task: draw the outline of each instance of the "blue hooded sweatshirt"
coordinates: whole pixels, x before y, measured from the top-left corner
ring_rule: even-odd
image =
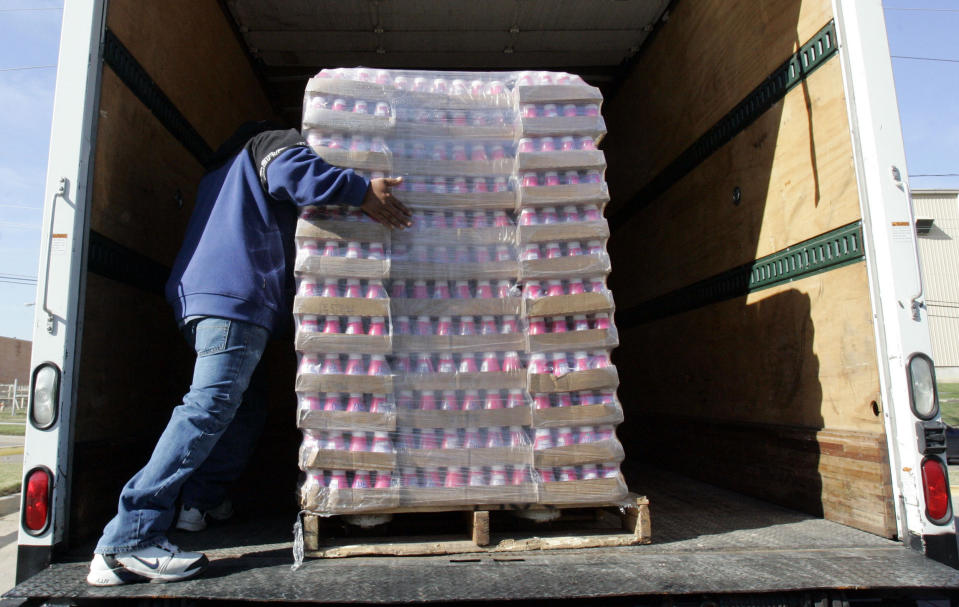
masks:
[[[310,149],[296,130],[263,132],[251,138],[240,152],[204,177],[199,186],[195,208],[188,224],[184,241],[175,261],[165,291],[179,322],[195,316],[214,316],[256,324],[274,333],[282,333],[288,328],[293,292],[294,231],[299,207],[332,204],[361,205],[370,182],[349,169],[336,168],[326,163]]]

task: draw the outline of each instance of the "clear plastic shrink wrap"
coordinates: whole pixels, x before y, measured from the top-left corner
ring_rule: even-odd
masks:
[[[610,231],[601,211],[609,198],[603,176],[606,160],[596,145],[605,132],[599,91],[572,74],[546,72],[494,73],[397,71],[356,68],[324,70],[307,84],[302,131],[309,144],[325,161],[372,177],[403,176],[396,196],[415,212],[411,229],[393,232],[354,209],[330,206],[304,209],[297,227],[296,296],[298,425],[303,433],[299,464],[305,475],[300,490],[302,508],[321,515],[387,510],[398,506],[521,503],[607,503],[621,500],[627,491],[618,468],[625,455],[614,430],[624,417],[615,393],[619,380],[608,354],[619,343],[605,279],[611,268],[605,246]]]

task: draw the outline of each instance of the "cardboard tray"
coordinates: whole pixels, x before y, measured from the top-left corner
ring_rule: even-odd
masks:
[[[605,170],[606,166],[605,156],[603,150],[572,150],[568,151],[538,152],[518,152],[515,161],[515,172],[520,173],[527,171],[561,171],[575,169],[596,169]]]
[[[604,293],[586,293],[574,295],[565,295],[523,300],[523,315],[527,317],[584,314],[600,312],[612,312],[614,305],[612,294],[608,292]]]
[[[297,315],[336,316],[380,317],[389,318],[391,311],[391,301],[387,299],[373,299],[340,297],[332,298],[313,296],[295,296],[292,312]]]
[[[519,207],[560,206],[567,204],[588,203],[604,204],[610,200],[608,189],[605,183],[584,183],[586,184],[530,187],[520,186],[517,191],[518,203]]]
[[[518,372],[480,373],[437,373],[426,375],[399,375],[392,378],[396,390],[448,390],[525,389],[528,375],[524,370]]]
[[[424,228],[414,224],[413,229],[395,232],[392,243],[414,245],[427,243],[431,246],[449,246],[447,247],[478,245],[493,246],[500,245],[509,246],[514,245],[516,238],[516,227],[458,228]]]
[[[517,196],[515,191],[477,193],[444,193],[401,191],[396,193],[397,197],[405,204],[413,209],[470,210],[480,209],[501,210],[512,210],[516,208]]]
[[[537,428],[576,427],[590,425],[594,426],[603,425],[615,425],[621,423],[624,419],[623,409],[618,402],[608,404],[586,405],[576,405],[568,407],[552,407],[548,409],[532,409],[532,427]]]
[[[535,467],[541,468],[595,464],[601,464],[611,462],[622,462],[626,457],[622,446],[618,440],[612,439],[590,443],[574,445],[534,451],[533,454]]]
[[[380,413],[337,411],[307,410],[298,410],[297,428],[322,431],[328,430],[341,431],[394,432],[396,428],[397,417],[396,413]]]
[[[481,352],[524,351],[527,346],[524,334],[518,332],[509,334],[462,336],[455,335],[449,336],[419,336],[397,335],[393,337],[392,347],[394,352]]]
[[[392,170],[398,175],[427,173],[436,176],[459,177],[482,177],[511,176],[514,168],[514,160],[511,156],[496,160],[480,161],[428,160],[407,158],[393,158]],[[508,139],[512,139],[511,135]]]
[[[518,127],[518,136],[523,137],[578,135],[589,135],[599,139],[606,134],[607,128],[603,116],[552,117],[536,117],[530,118],[520,117]]]
[[[521,245],[529,243],[547,243],[551,242],[576,240],[584,243],[593,240],[607,240],[610,235],[609,227],[606,220],[562,223],[548,225],[519,226],[516,230],[516,240]]]
[[[397,428],[477,428],[492,427],[529,426],[532,422],[531,408],[527,406],[490,410],[458,411],[443,411],[401,410],[396,412],[395,421]]]
[[[591,329],[579,331],[569,331],[562,333],[550,333],[535,335],[527,335],[527,352],[545,352],[579,350],[606,349],[616,348],[619,344],[617,332],[613,329]]]
[[[314,469],[331,470],[375,470],[392,471],[396,466],[397,457],[395,453],[358,452],[342,450],[301,449],[300,466],[302,470]]]
[[[611,266],[607,253],[596,255],[587,254],[575,256],[565,256],[553,259],[541,259],[524,261],[520,261],[520,279],[538,279],[542,280],[555,279],[562,279],[576,277],[590,277],[609,274]]]
[[[389,335],[377,336],[362,335],[328,334],[316,332],[305,332],[297,331],[295,339],[295,349],[300,352],[327,352],[373,354],[389,354],[393,352],[392,339]]]
[[[325,488],[307,495],[301,495],[301,506],[304,510],[321,515],[353,514],[368,511],[375,511],[397,507],[400,503],[400,489],[394,487],[387,489],[337,489],[333,490]]]
[[[543,483],[538,486],[538,503],[549,504],[565,504],[606,502],[613,503],[621,501],[627,497],[628,489],[621,475],[617,478],[606,478],[587,480]]]
[[[416,262],[410,261],[394,261],[388,271],[391,278],[434,280],[505,279],[515,279],[519,273],[519,267],[516,261],[494,261],[483,263],[473,262],[461,263]]]
[[[537,486],[533,484],[516,485],[446,488],[400,488],[400,505],[405,506],[434,506],[443,507],[452,505],[485,504],[512,504],[535,503],[538,498]]]
[[[377,222],[333,220],[312,220],[298,219],[295,236],[299,238],[310,238],[322,242],[329,241],[346,242],[351,241],[366,242],[380,242],[387,246],[391,239],[391,232],[389,228]]]
[[[606,388],[616,388],[619,384],[618,372],[616,366],[612,365],[605,368],[571,372],[559,377],[549,374],[529,374],[528,390],[533,393],[546,393],[569,392],[585,390],[592,390]]]
[[[444,300],[403,298],[389,300],[389,306],[392,316],[428,316],[432,317],[447,316],[505,316],[509,315],[518,316],[522,314],[524,299],[517,297],[482,299],[475,298],[465,299],[448,299]]]
[[[480,139],[491,139],[512,140],[514,136],[514,125],[508,122],[498,125],[475,126],[471,125],[458,125],[447,123],[419,123],[397,120],[394,126],[394,131],[397,136],[413,139],[426,138],[467,139],[471,140]],[[590,118],[595,124],[596,118]]]
[[[516,105],[532,103],[536,104],[549,103],[593,103],[600,104],[603,100],[602,93],[598,88],[584,84],[568,84],[564,85],[517,85],[512,90],[513,100]]]
[[[390,260],[350,259],[338,257],[326,257],[318,255],[312,255],[305,258],[298,259],[295,265],[295,272],[302,274],[307,274],[319,277],[369,279],[383,279],[390,276]]]
[[[435,467],[439,468],[452,467],[478,467],[498,465],[512,465],[531,466],[533,461],[532,447],[528,445],[523,448],[509,447],[471,449],[460,448],[456,449],[427,449],[401,450],[396,453],[396,462],[399,467],[413,467],[418,468]]]
[[[385,394],[392,393],[394,389],[394,376],[338,375],[297,374],[295,388],[296,392],[330,392],[376,394]]]

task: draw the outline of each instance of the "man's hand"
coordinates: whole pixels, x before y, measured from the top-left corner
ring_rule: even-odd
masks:
[[[373,219],[388,226],[403,229],[412,225],[410,209],[393,196],[391,189],[402,182],[402,177],[395,178],[377,178],[372,180],[360,208]]]

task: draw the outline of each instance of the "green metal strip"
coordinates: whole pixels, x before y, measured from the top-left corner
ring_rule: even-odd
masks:
[[[616,312],[616,325],[622,328],[627,328],[773,287],[805,278],[862,261],[865,257],[861,221],[853,223],[730,270],[631,307]]]
[[[834,21],[830,22],[808,41],[791,57],[771,74],[738,104],[652,180],[628,202],[608,217],[611,230],[615,231],[624,226],[634,214],[649,204],[755,121],[793,88],[838,51]]]

